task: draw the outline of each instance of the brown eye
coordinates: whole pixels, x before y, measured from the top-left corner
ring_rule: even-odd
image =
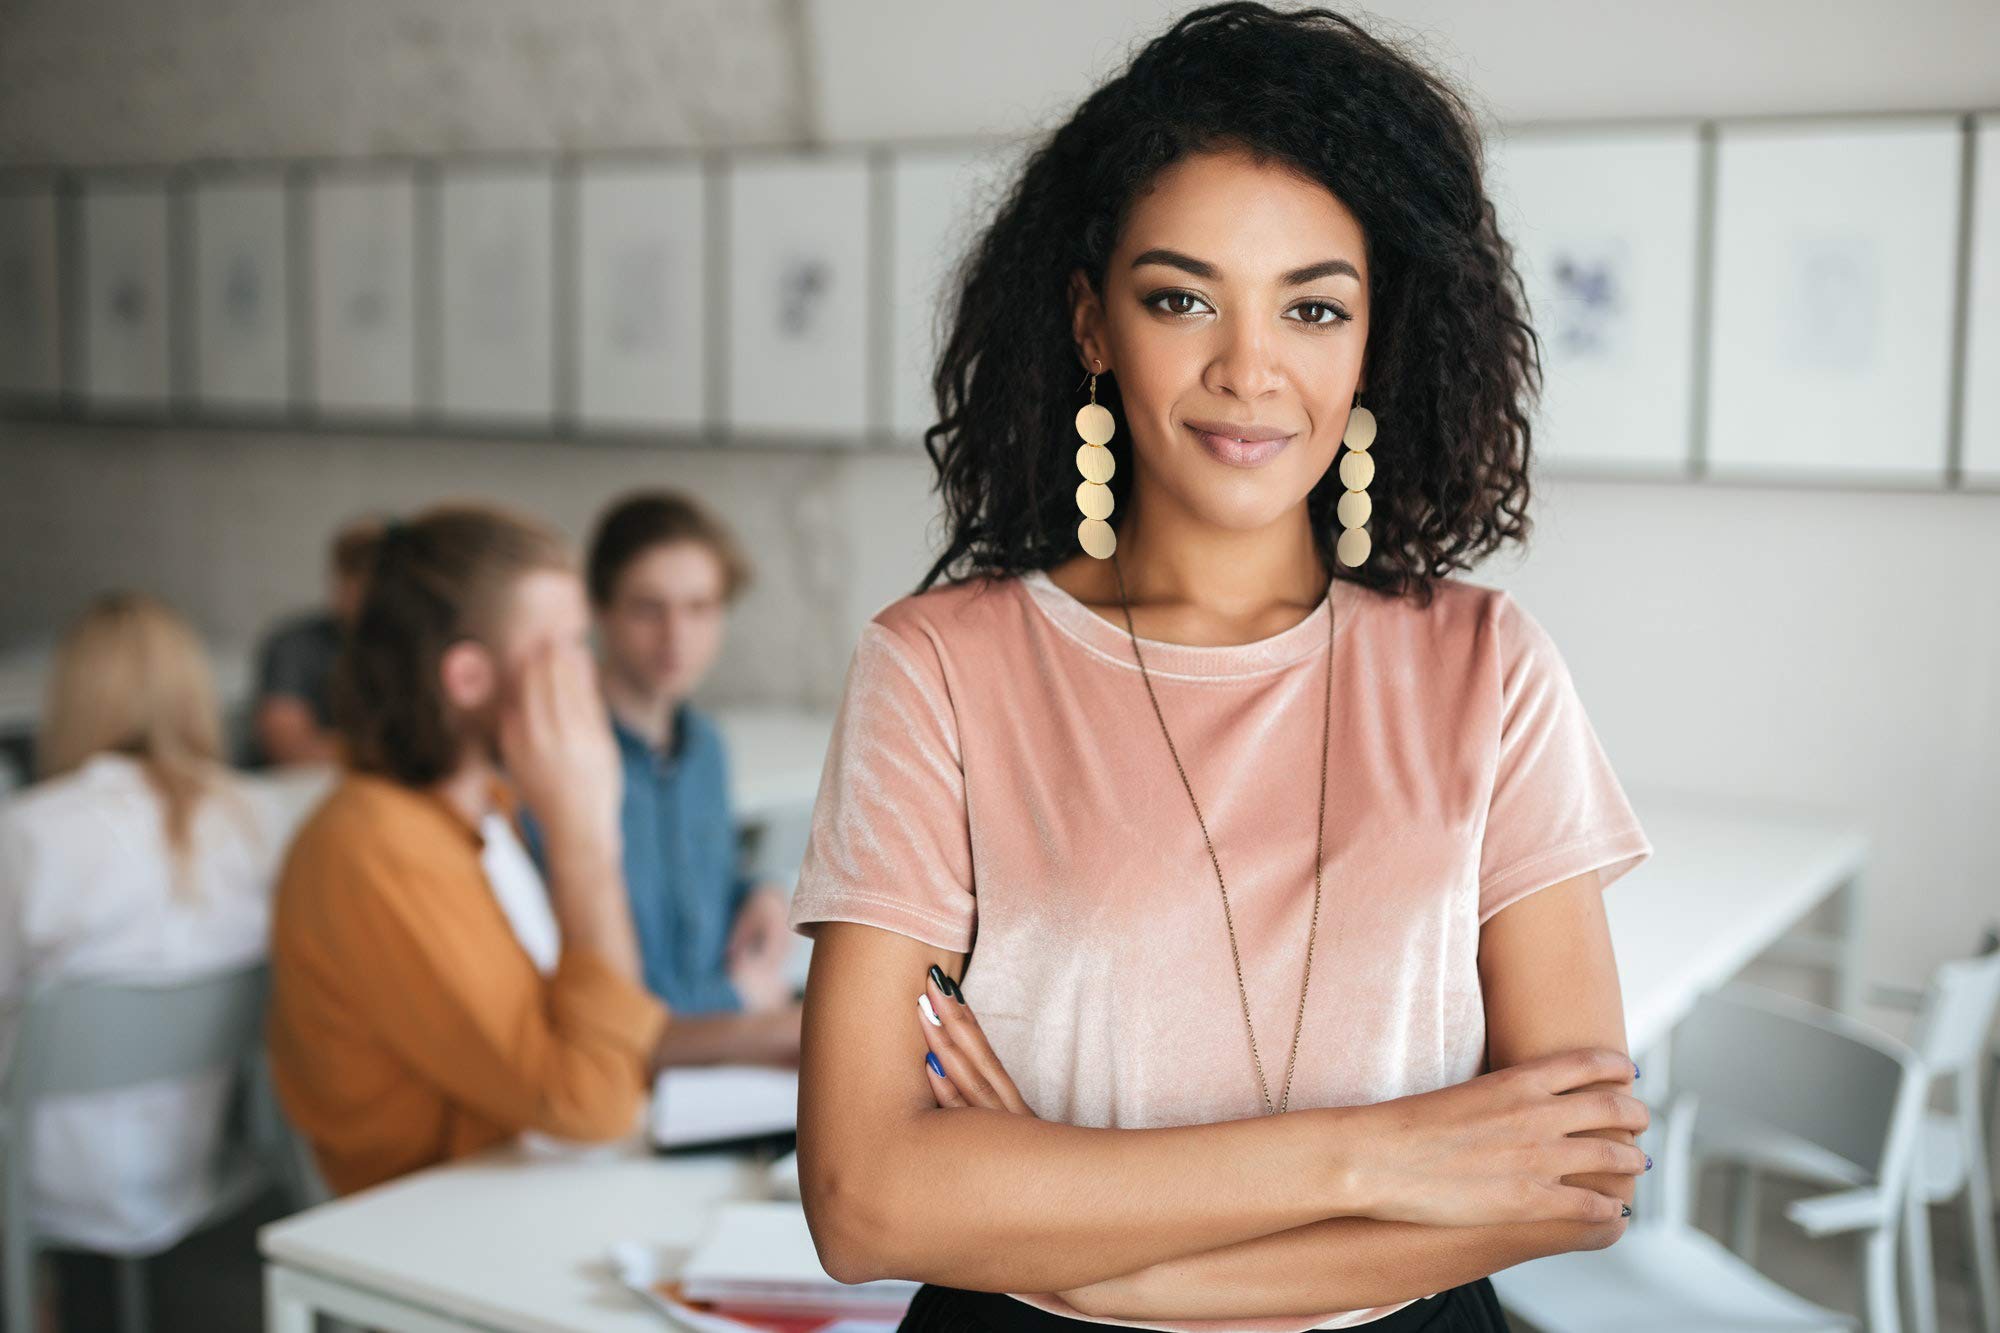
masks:
[[[1337,307],[1326,302],[1305,302],[1293,308],[1295,312],[1318,312],[1317,317],[1301,317],[1299,322],[1316,327],[1329,327],[1347,322],[1351,318]]]
[[[1142,303],[1149,308],[1172,316],[1184,318],[1206,308],[1206,302],[1194,293],[1181,289],[1170,289],[1155,293],[1145,298]]]

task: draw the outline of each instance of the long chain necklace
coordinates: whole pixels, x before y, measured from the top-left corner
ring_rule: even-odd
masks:
[[[1268,1113],[1283,1112],[1287,1107],[1303,1020],[1321,902],[1323,866],[1323,843],[1330,730],[1334,636],[1335,632],[1331,586],[1327,592],[1329,629],[1326,698],[1323,726],[1318,829],[1314,862],[1314,900],[1298,1011],[1280,1099],[1273,1108],[1255,1038],[1226,886],[1213,843],[1161,710],[1134,631],[1120,563],[1114,550],[1112,559],[1119,583],[1121,603],[1134,653],[1156,715],[1203,834],[1221,894],[1243,1014],[1260,1091]]]

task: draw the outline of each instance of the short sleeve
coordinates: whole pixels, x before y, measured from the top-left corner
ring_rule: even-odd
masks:
[[[965,782],[954,711],[935,649],[872,620],[865,625],[849,666],[818,788],[809,833],[788,918],[793,929],[811,937],[815,923],[839,919],[878,926],[959,953],[971,947],[975,917],[971,845]]]
[[[1645,860],[1653,851],[1586,713],[1566,663],[1545,629],[1504,591],[1496,600],[1492,629],[1500,679],[1500,732],[1494,778],[1481,848],[1478,919],[1481,924],[1507,906],[1537,890],[1594,870],[1604,888]]]

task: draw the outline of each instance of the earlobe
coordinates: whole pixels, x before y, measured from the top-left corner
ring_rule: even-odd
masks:
[[[445,699],[454,710],[473,713],[493,701],[496,679],[492,656],[483,645],[471,640],[462,640],[446,648],[439,665],[440,682]]]

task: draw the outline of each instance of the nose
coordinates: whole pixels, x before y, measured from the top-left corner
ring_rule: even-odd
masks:
[[[1282,372],[1276,360],[1271,331],[1262,321],[1252,318],[1226,316],[1216,324],[1220,343],[1205,375],[1205,385],[1211,392],[1230,395],[1244,401],[1251,401],[1275,391],[1282,383]]]

